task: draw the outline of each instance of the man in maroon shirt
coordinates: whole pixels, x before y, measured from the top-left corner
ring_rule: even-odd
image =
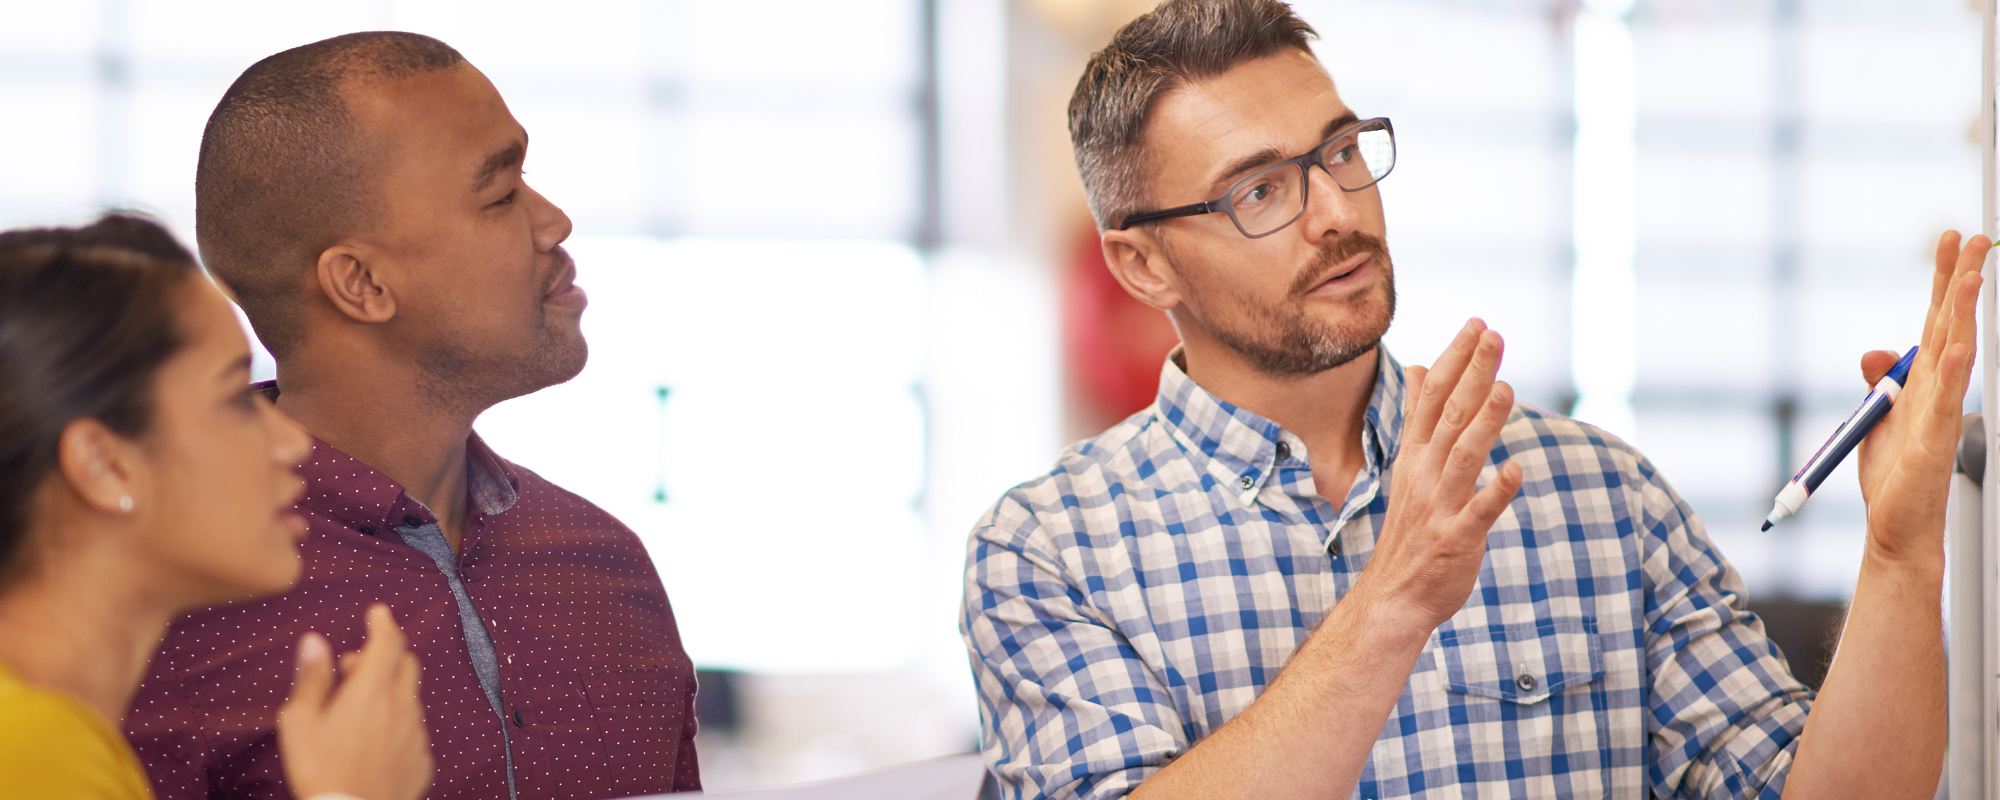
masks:
[[[697,789],[693,667],[680,645],[667,597],[640,541],[607,512],[496,455],[472,432],[475,419],[491,405],[575,377],[587,358],[578,320],[586,303],[562,243],[572,229],[567,217],[521,179],[528,138],[490,82],[444,43],[411,33],[345,35],[277,54],[254,65],[230,88],[207,123],[197,172],[197,237],[208,268],[231,288],[279,366],[273,398],[317,438],[299,508],[311,523],[300,584],[285,596],[192,614],[173,626],[127,719],[128,732],[162,798],[288,798],[272,726],[290,687],[293,644],[306,629],[322,632],[344,649],[360,646],[362,609],[375,600],[390,604],[423,665],[422,690],[437,768],[430,798],[592,798]]]

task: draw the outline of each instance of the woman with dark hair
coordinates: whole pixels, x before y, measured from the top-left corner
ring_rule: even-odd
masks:
[[[304,521],[289,510],[304,486],[293,469],[310,451],[310,439],[249,387],[249,346],[227,301],[172,236],[151,221],[113,214],[87,227],[22,230],[0,234],[0,797],[152,798],[145,774],[117,727],[172,619],[194,608],[284,591],[298,580]],[[426,790],[432,766],[417,690],[418,667],[385,605],[369,609],[367,645],[336,660],[326,639],[308,632],[300,642],[293,694],[277,721],[287,783],[295,797],[413,800]]]

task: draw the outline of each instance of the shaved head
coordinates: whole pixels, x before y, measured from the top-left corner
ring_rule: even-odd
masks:
[[[466,61],[455,49],[431,37],[402,32],[361,32],[335,37],[275,54],[254,64],[231,85],[208,120],[200,149],[196,179],[197,245],[209,270],[233,290],[261,341],[281,359],[303,336],[302,292],[321,252],[351,235],[372,228],[379,203],[374,185],[378,160],[343,98],[351,86],[458,68]]]

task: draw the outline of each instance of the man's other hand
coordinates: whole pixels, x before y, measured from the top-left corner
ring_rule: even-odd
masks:
[[[1510,385],[1495,380],[1505,345],[1500,335],[1477,319],[1470,320],[1430,370],[1413,366],[1406,371],[1405,423],[1401,446],[1393,466],[1388,510],[1376,549],[1355,591],[1387,613],[1429,632],[1459,610],[1472,590],[1485,552],[1488,531],[1520,489],[1522,469],[1512,462],[1502,463],[1488,486],[1479,489],[1476,482],[1514,402]]]

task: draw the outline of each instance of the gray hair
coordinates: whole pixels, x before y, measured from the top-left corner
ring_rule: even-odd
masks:
[[[1121,28],[1106,47],[1091,56],[1069,102],[1068,123],[1075,159],[1092,214],[1100,231],[1115,227],[1118,221],[1150,204],[1149,185],[1142,175],[1145,160],[1139,145],[1155,101],[1181,84],[1219,75],[1242,63],[1272,55],[1289,46],[1311,54],[1310,41],[1318,34],[1284,3],[1273,0],[1169,0]]]

